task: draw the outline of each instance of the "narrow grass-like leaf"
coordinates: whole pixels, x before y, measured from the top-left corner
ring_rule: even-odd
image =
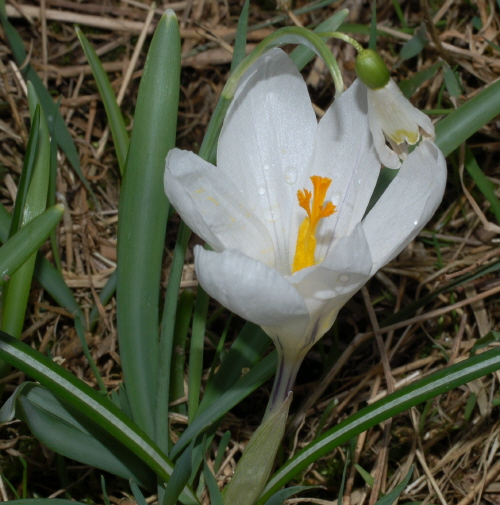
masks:
[[[77,26],[75,30],[90,66],[93,74],[106,111],[109,126],[111,130],[120,171],[123,175],[127,153],[129,145],[129,139],[123,118],[107,75],[98,57],[93,48],[81,30]]]
[[[48,209],[27,224],[0,248],[0,286],[9,280],[12,275],[27,261],[30,256],[34,254],[47,238],[62,216],[65,208],[61,205],[57,205]]]
[[[40,107],[36,105],[31,121],[31,129],[22,171],[20,176],[16,198],[10,224],[9,237],[13,236],[22,226],[28,192],[37,159],[37,155],[40,151],[38,149],[38,145],[40,133]]]
[[[104,475],[101,475],[101,486],[104,504],[105,505],[111,505],[108,495],[106,487],[106,484]],[[139,503],[138,501],[138,505],[144,505],[143,503]]]
[[[478,350],[479,350],[490,345],[491,343],[500,341],[500,332],[491,331],[485,335],[477,340],[471,350],[471,355],[476,354]]]
[[[99,294],[99,300],[104,307],[109,301],[115,292],[117,283],[118,275],[118,271],[116,270],[111,273],[104,287]],[[98,320],[100,316],[97,304],[94,303],[90,312],[89,319],[89,323],[90,329],[93,329]]]
[[[56,396],[49,390],[33,382],[24,381],[0,410],[0,423],[10,422],[16,418],[26,423],[32,433],[37,439],[56,453],[75,460],[87,465],[101,469],[127,479],[132,477],[148,490],[153,490],[156,482],[155,474],[134,453],[118,442],[96,423],[88,419],[80,410],[76,410]]]
[[[251,323],[247,322],[232,344],[230,349],[225,356],[217,372],[208,382],[205,388],[204,394],[198,410],[198,415],[205,410],[234,385],[241,377],[241,370],[246,369],[252,369],[259,361],[264,353],[270,346],[271,340],[267,334],[259,327]]]
[[[369,31],[369,49],[376,51],[377,43],[376,41],[377,37],[377,0],[372,0],[371,5],[372,10],[370,26]]]
[[[209,429],[213,425],[232,408],[271,377],[275,373],[277,361],[276,350],[263,359],[247,373],[234,383],[228,381],[229,389],[223,394],[213,403],[202,412],[198,410],[197,415],[194,420],[183,433],[173,448],[170,454],[171,459],[175,460],[186,446],[196,437],[205,430]],[[241,369],[238,369],[238,373],[241,373]]]
[[[343,503],[343,498],[346,480],[347,472],[348,467],[351,460],[351,455],[352,451],[348,452],[344,462],[344,466],[342,474],[341,484],[340,485],[338,498],[337,503],[337,505],[342,505]],[[353,440],[350,440],[351,444],[351,448],[353,444]]]
[[[186,356],[186,345],[195,297],[193,291],[185,291],[180,295],[178,306],[174,330],[173,350],[170,373],[171,374],[170,395],[169,395],[171,402],[181,399],[185,396],[184,385],[184,376]],[[172,411],[184,414],[187,414],[186,404],[181,404],[171,408]]]
[[[7,479],[5,475],[2,475],[2,479],[4,483],[6,483],[9,488],[16,499],[17,500],[19,500],[19,494],[15,486],[13,486],[11,482]],[[12,500],[14,501],[8,501],[5,503],[12,503],[10,504],[17,503],[17,501]]]
[[[470,148],[466,147],[465,156],[465,168],[474,181],[479,190],[491,205],[491,210],[495,216],[498,224],[500,224],[500,201],[496,195],[494,190],[494,186],[492,182],[488,180],[484,173],[479,166]]]
[[[84,327],[82,322],[79,318],[75,318],[75,328],[81,344],[82,346],[83,352],[90,366],[95,377],[101,393],[103,394],[107,394],[107,390],[98,368],[95,363],[92,357],[87,344]]]
[[[151,437],[155,436],[155,411],[159,324],[158,310],[163,250],[169,204],[163,189],[163,178],[166,154],[175,144],[180,74],[180,35],[174,12],[168,9],[158,24],[149,49],[139,90],[132,134],[119,203],[118,248],[117,317],[120,352],[127,392],[134,419]]]
[[[364,469],[358,464],[354,463],[355,468],[356,468],[362,477],[365,482],[368,486],[373,487],[374,481],[374,477],[368,472]]]
[[[408,484],[411,478],[413,471],[413,465],[401,483],[396,486],[393,490],[377,501],[375,505],[392,505],[402,493]]]
[[[224,459],[226,449],[231,439],[231,431],[226,431],[222,437],[218,446],[216,460],[215,458],[213,465],[214,471],[216,474],[219,470],[222,463]]]
[[[246,55],[246,45],[248,22],[249,4],[249,0],[245,0],[245,1],[238,20],[237,28],[234,45],[233,55],[231,63],[231,72],[236,68],[239,63],[243,60]]]
[[[62,307],[69,311],[75,318],[78,317],[85,324],[85,317],[80,307],[76,301],[72,292],[65,282],[60,272],[43,256],[39,254],[36,260],[34,274],[35,277],[49,295]]]
[[[158,361],[157,386],[157,396],[155,406],[156,424],[156,442],[163,451],[168,454],[169,446],[168,424],[167,420],[169,411],[171,374],[174,372],[171,367],[173,342],[175,338],[175,327],[179,292],[185,256],[191,232],[185,224],[181,222],[174,251],[163,312]],[[178,371],[181,376],[175,380],[181,384],[183,396],[184,380],[184,369]]]
[[[109,400],[83,382],[59,365],[26,344],[0,331],[0,359],[4,360],[39,382],[57,396],[87,417],[97,423],[113,437],[131,450],[165,482],[167,483],[173,470],[173,464],[157,447],[151,439],[136,425],[128,418]],[[191,489],[185,487],[185,496],[181,496],[181,501],[186,504],[199,503]]]
[[[143,495],[141,490],[133,480],[130,480],[129,483],[130,486],[133,494],[136,501],[137,505],[147,505],[147,502]]]
[[[448,91],[451,96],[457,98],[462,92],[462,87],[459,80],[458,80],[457,76],[446,61],[443,61],[443,70],[444,80],[446,87]]]
[[[21,72],[26,81],[32,83],[40,100],[43,109],[47,118],[50,130],[53,123],[57,142],[66,155],[70,163],[80,179],[90,193],[92,193],[91,189],[81,170],[78,152],[68,129],[60,113],[49,92],[36,72],[28,62],[29,60],[21,38],[6,16],[5,5],[4,0],[0,0],[0,22],[3,27],[17,65],[21,68]]]
[[[53,132],[54,126],[52,123],[52,131],[50,131],[50,162],[49,179],[47,201],[47,206],[49,207],[56,204],[57,179],[58,163],[57,157],[58,153],[58,149],[56,137],[54,131]],[[58,271],[62,273],[62,268],[56,230],[51,233],[50,240],[52,249],[52,253],[55,265]],[[60,96],[57,105],[59,111],[60,100]]]
[[[467,400],[463,415],[465,423],[468,423],[475,407],[477,403],[477,398],[476,394],[473,393],[472,392]]]
[[[215,477],[208,466],[205,460],[204,463],[204,473],[205,479],[209,493],[210,497],[210,505],[225,505]]]
[[[314,30],[317,33],[332,31],[335,31],[340,26],[347,16],[349,12],[348,9],[342,9],[318,25]],[[298,46],[290,53],[290,57],[295,63],[298,69],[301,70],[308,64],[315,55],[314,51],[305,46]]]
[[[370,428],[410,408],[466,383],[500,369],[500,348],[495,348],[439,371],[380,400],[356,413],[340,423],[300,451],[280,469],[270,480],[256,505],[263,505],[269,497],[311,464],[340,445]]]
[[[496,81],[456,110],[448,115],[436,125],[436,143],[446,157],[447,156],[492,119],[500,113],[500,81]]]
[[[206,322],[209,300],[208,294],[199,285],[198,287],[193,317],[188,374],[188,416],[190,423],[193,419],[199,406],[199,400],[201,388],[201,380],[203,368],[203,354]]]
[[[275,494],[266,501],[265,505],[283,505],[288,498],[304,490],[321,488],[321,486],[293,486],[276,492]]]
[[[33,160],[22,168],[28,172],[23,174],[20,185],[21,192],[19,196],[21,200],[20,205],[16,205],[11,223],[11,236],[45,210],[46,206],[50,173],[50,141],[48,128],[44,113],[42,109],[32,83],[28,83],[28,99],[31,116],[40,118],[33,127],[39,128],[36,142],[28,147],[35,152],[34,158],[32,151],[27,154],[28,158]],[[36,257],[33,253],[15,273],[4,287],[2,295],[2,320],[1,329],[17,338],[21,335],[32,279]]]
[[[392,0],[392,4],[396,13],[398,17],[399,21],[403,28],[408,28],[408,25],[403,12],[399,3],[399,0]]]
[[[80,317],[82,321],[85,321],[84,315],[76,301],[71,291],[65,282],[60,272],[41,255],[38,253],[35,265],[34,275],[47,293],[62,307],[67,309],[74,316]],[[0,206],[0,242],[6,242],[8,238],[11,216],[2,204]]]
[[[5,208],[1,203],[0,205],[0,242],[4,243],[8,240],[9,236],[9,232],[11,224],[11,215]]]
[[[401,59],[405,60],[416,56],[423,50],[425,46],[428,42],[426,36],[426,30],[423,24],[419,29],[414,32],[414,36],[404,44],[400,52]]]
[[[162,505],[168,505],[176,503],[178,498],[184,487],[188,482],[191,475],[192,463],[192,443],[183,453],[180,458],[176,461],[173,473],[166,487],[162,502]]]
[[[415,93],[420,86],[426,81],[434,77],[438,69],[442,67],[443,63],[444,62],[440,61],[431,66],[412,75],[411,79],[399,81],[398,85],[401,90],[406,98],[408,98]]]

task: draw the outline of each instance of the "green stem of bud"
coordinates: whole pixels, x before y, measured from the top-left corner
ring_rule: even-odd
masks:
[[[317,34],[321,37],[335,38],[343,41],[351,45],[355,48],[358,53],[364,51],[363,46],[357,41],[346,34],[341,32],[333,31],[335,32],[318,32]]]

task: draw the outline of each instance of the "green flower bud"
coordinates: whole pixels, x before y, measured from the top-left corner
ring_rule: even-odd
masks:
[[[370,49],[365,49],[357,55],[355,63],[355,69],[358,76],[367,87],[374,90],[382,88],[386,86],[390,79],[390,74],[383,60],[379,54]]]

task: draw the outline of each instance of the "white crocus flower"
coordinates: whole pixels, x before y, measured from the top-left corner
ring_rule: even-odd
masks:
[[[435,211],[443,195],[446,176],[445,159],[432,142],[422,142],[405,160],[397,176],[365,217],[365,213],[382,166],[369,127],[366,87],[358,80],[333,104],[318,123],[303,79],[290,58],[278,48],[258,60],[244,76],[226,116],[218,145],[216,167],[190,152],[173,149],[166,159],[165,192],[187,225],[211,246],[212,251],[196,246],[194,251],[196,271],[200,283],[209,294],[233,312],[262,327],[277,345],[281,360],[271,410],[285,398],[292,385],[297,368],[306,352],[332,325],[341,307],[375,272],[398,254],[419,232]]]

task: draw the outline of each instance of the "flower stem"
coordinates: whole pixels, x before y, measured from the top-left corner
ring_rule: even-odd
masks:
[[[272,416],[280,406],[284,403],[292,389],[295,382],[296,376],[305,355],[304,351],[299,354],[284,349],[277,345],[278,357],[278,363],[277,370],[271,394],[264,418],[265,420]]]
[[[326,36],[330,38],[335,38],[343,41],[351,45],[355,48],[358,53],[364,50],[363,46],[354,39],[346,34],[342,32],[333,31],[335,32],[318,32],[319,37],[324,37]]]

